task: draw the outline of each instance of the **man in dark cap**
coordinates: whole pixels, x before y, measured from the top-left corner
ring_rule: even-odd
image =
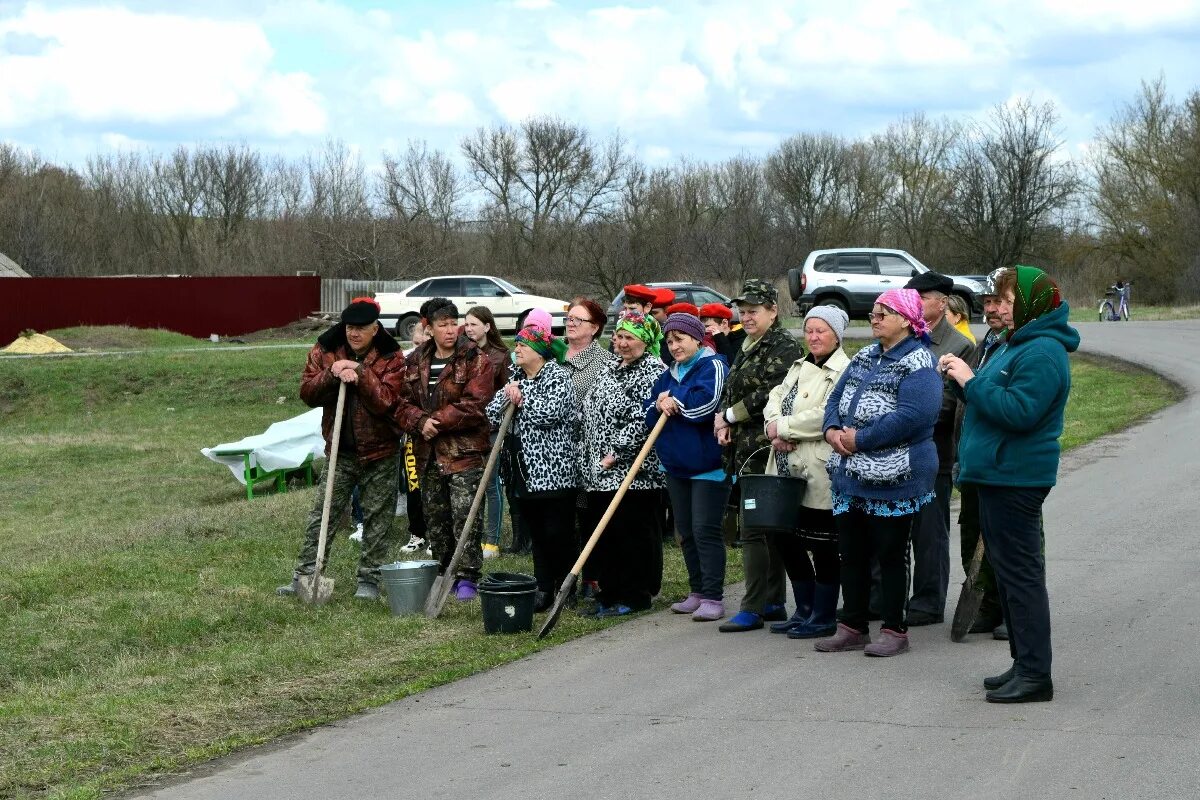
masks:
[[[482,476],[483,464],[489,450],[490,426],[483,410],[494,394],[492,362],[469,337],[459,335],[457,306],[447,298],[433,298],[425,302],[420,311],[422,323],[430,328],[431,338],[409,355],[406,361],[405,398],[409,403],[398,409],[397,422],[413,437],[425,519],[433,552],[442,572],[449,566],[460,535],[469,536],[454,577],[455,598],[463,602],[476,598],[482,563],[483,516],[477,516],[469,532],[463,532],[471,503]]]
[[[403,394],[404,362],[397,341],[378,324],[380,306],[369,297],[356,297],[342,313],[339,323],[321,335],[308,355],[301,382],[300,397],[309,407],[322,407],[322,429],[328,455],[332,441],[339,385],[347,385],[333,486],[331,520],[341,517],[356,486],[364,515],[362,545],[358,564],[356,599],[371,601],[379,599],[380,566],[388,555],[390,531],[396,508],[399,429],[394,419]],[[306,527],[304,544],[291,583],[277,589],[279,595],[295,595],[297,578],[314,572],[325,493],[318,491]],[[317,485],[324,486],[328,460]],[[325,563],[334,537],[328,536]]]
[[[912,591],[907,618],[909,627],[943,622],[950,572],[949,538],[952,485],[951,473],[955,457],[954,442],[954,423],[957,401],[950,388],[950,381],[946,381],[943,390],[943,402],[933,435],[939,459],[939,468],[935,483],[936,502],[924,505],[917,513],[913,528],[913,556]],[[953,290],[953,279],[934,272],[927,272],[914,276],[905,286],[921,294],[924,318],[930,329],[930,348],[936,360],[946,353],[967,359],[974,348],[970,340],[957,331],[946,317],[947,298]]]

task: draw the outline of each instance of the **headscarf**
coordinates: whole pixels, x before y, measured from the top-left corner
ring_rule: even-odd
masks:
[[[923,316],[923,307],[920,293],[914,289],[900,288],[888,290],[875,299],[875,303],[888,307],[907,320],[912,326],[914,333],[926,344],[930,343],[929,332],[929,327]]]
[[[550,334],[552,328],[552,317],[545,309],[536,308],[529,311],[526,315],[524,322],[524,327],[533,327],[538,328]]]
[[[1060,290],[1056,283],[1041,269],[1029,266],[1017,265],[1015,269],[1017,279],[1014,297],[1012,333],[1017,331],[1026,324],[1046,313],[1060,307],[1062,300]]]
[[[646,343],[648,352],[657,358],[661,358],[661,345],[663,338],[661,327],[655,319],[632,309],[621,312],[614,332],[623,330],[633,335]]]
[[[549,332],[536,325],[528,325],[515,336],[515,344],[524,344],[546,360],[554,360],[554,336]]]

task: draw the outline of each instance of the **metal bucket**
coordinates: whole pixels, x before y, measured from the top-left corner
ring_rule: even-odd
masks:
[[[381,567],[381,582],[386,593],[391,613],[396,616],[422,613],[426,602],[437,575],[438,562],[429,560],[397,561]]]

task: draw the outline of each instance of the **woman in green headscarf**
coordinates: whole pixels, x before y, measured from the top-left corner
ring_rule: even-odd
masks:
[[[1009,325],[1006,340],[975,374],[962,359],[947,355],[939,359],[939,368],[959,385],[966,407],[959,447],[959,482],[977,487],[981,525],[986,552],[994,570],[1004,616],[1008,624],[1012,665],[1007,671],[984,680],[988,702],[1012,703],[1052,700],[1050,621],[1041,530],[1041,508],[1057,477],[1064,412],[1070,388],[1069,353],[1076,350],[1081,337],[1068,323],[1069,310],[1054,282],[1041,269],[1019,265],[1003,273],[996,281],[1001,315]]]

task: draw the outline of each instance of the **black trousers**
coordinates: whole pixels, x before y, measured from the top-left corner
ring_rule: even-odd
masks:
[[[1037,679],[1050,677],[1052,660],[1050,618],[1044,555],[1042,551],[1041,516],[1042,506],[1049,491],[1048,487],[1022,488],[978,485],[980,519],[987,553],[994,570],[1001,604],[1009,630],[1010,651],[1018,674]]]
[[[668,475],[666,479],[676,522],[681,539],[680,544],[689,579],[689,590],[705,599],[722,601],[727,554],[722,531],[722,518],[730,488],[730,482],[676,478]]]
[[[837,539],[833,534],[835,527],[832,511],[803,507],[799,519],[799,527],[796,532],[775,535],[774,543],[782,561],[789,580],[793,582],[815,582],[828,585],[838,584],[840,579],[840,561]]]
[[[869,629],[868,611],[871,589],[872,558],[878,560],[881,583],[879,611],[882,617],[882,626],[900,633],[907,632],[906,611],[909,577],[909,547],[914,515],[887,517],[870,515],[856,507],[835,517],[839,536],[843,606],[838,620],[856,631],[865,632]]]
[[[531,540],[534,571],[539,590],[550,595],[555,595],[579,554],[574,524],[576,496],[574,489],[563,493],[547,494],[531,494],[512,498],[513,505],[519,505],[519,517],[526,526]]]
[[[605,606],[626,605],[635,611],[650,608],[655,587],[661,586],[662,556],[661,528],[653,516],[659,507],[659,489],[629,490],[616,509],[591,555],[588,563],[593,563],[600,590],[598,602]],[[588,492],[585,530],[593,531],[616,492]]]

